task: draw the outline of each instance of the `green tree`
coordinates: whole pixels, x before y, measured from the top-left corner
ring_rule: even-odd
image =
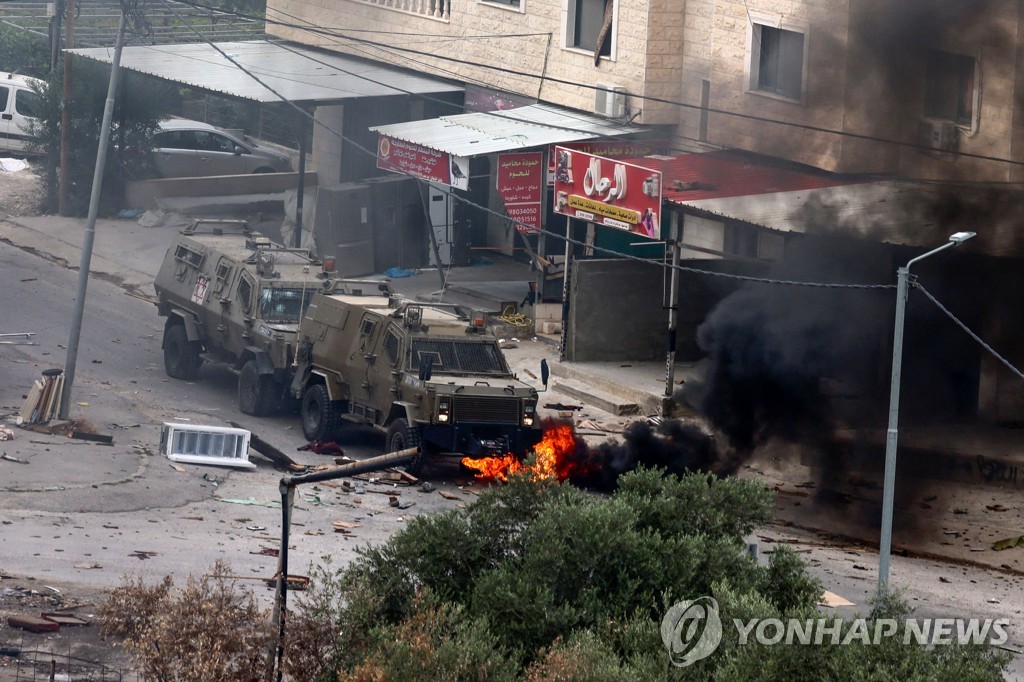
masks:
[[[104,214],[114,213],[122,207],[125,182],[153,176],[149,148],[159,119],[180,108],[180,99],[176,86],[122,70],[114,106],[99,209]],[[109,66],[86,60],[77,60],[74,65],[69,105],[70,116],[67,212],[73,215],[85,215],[88,210],[110,73]],[[63,108],[63,64],[40,87],[39,92],[44,101],[44,112],[32,131],[32,149],[41,156],[44,165],[45,191],[42,210],[54,213],[58,207],[62,112]]]

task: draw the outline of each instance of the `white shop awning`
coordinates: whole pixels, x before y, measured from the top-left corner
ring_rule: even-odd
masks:
[[[437,118],[371,127],[370,131],[449,154],[456,157],[467,157],[599,138],[618,137],[645,132],[645,128],[547,104],[534,104],[514,109],[450,115]]]

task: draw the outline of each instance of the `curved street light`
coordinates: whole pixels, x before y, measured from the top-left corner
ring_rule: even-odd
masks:
[[[906,303],[907,299],[910,265],[946,249],[956,246],[976,236],[976,232],[957,232],[950,236],[948,243],[912,259],[897,271],[898,276],[890,396],[889,417],[886,440],[882,518],[879,554],[878,595],[884,594],[887,589],[891,547],[894,493],[898,436],[898,423],[902,354]]]

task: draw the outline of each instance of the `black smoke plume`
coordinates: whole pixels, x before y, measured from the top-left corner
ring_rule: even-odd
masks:
[[[794,441],[821,438],[835,427],[834,399],[843,393],[860,391],[868,368],[879,361],[879,331],[885,328],[894,296],[892,290],[812,287],[755,283],[747,285],[721,301],[698,329],[698,343],[707,356],[705,379],[689,383],[680,397],[727,436],[730,446],[746,453],[775,436]],[[825,237],[793,243],[785,259],[769,275],[774,278],[810,282],[892,284],[894,270],[888,268],[891,258],[883,247],[849,239]]]

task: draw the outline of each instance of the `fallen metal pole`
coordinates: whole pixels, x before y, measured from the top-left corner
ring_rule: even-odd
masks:
[[[29,332],[27,333],[0,333],[0,337],[23,337],[27,338],[35,335],[35,332]]]
[[[272,624],[277,626],[277,638],[274,647],[268,654],[268,673],[273,680],[275,669],[277,682],[282,680],[282,665],[286,624],[287,585],[288,569],[288,551],[291,511],[294,498],[294,489],[298,485],[342,478],[403,464],[409,462],[421,454],[420,448],[414,447],[359,461],[306,474],[283,476],[278,484],[281,495],[282,519],[281,541]]]

